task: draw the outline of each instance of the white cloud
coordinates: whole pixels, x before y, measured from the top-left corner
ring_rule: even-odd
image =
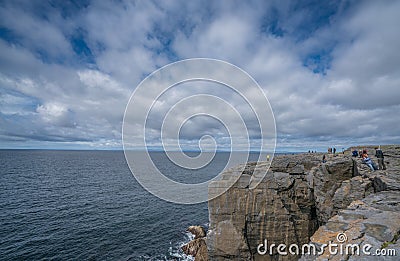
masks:
[[[131,92],[146,75],[169,62],[183,58],[204,57],[223,59],[243,68],[258,81],[270,100],[276,119],[282,147],[304,146],[313,143],[323,146],[327,143],[354,143],[399,142],[398,130],[400,99],[400,55],[397,49],[400,44],[400,37],[397,31],[400,18],[397,14],[400,7],[399,2],[363,2],[350,4],[350,9],[344,1],[332,9],[334,13],[325,23],[315,24],[313,10],[304,8],[295,11],[291,2],[251,3],[220,1],[205,4],[200,2],[119,2],[96,1],[71,16],[62,16],[60,9],[54,8],[48,18],[44,19],[27,7],[9,4],[0,8],[0,24],[15,36],[0,41],[0,65],[1,115],[19,114],[19,119],[3,118],[0,122],[3,132],[12,133],[14,129],[19,129],[17,136],[45,140],[44,136],[91,141],[93,146],[119,145],[123,112]],[[175,102],[195,92],[195,88],[173,90],[154,108],[155,118],[159,117]],[[93,54],[93,64],[80,63],[70,39],[78,31]],[[185,127],[184,135],[188,142],[199,132],[210,129],[216,134],[224,132],[215,122],[195,121]],[[238,97],[225,90],[208,88],[213,94],[220,95],[249,115]],[[324,74],[311,71],[319,65],[325,66]],[[273,25],[282,31],[282,35],[270,34]],[[206,104],[209,110],[221,110],[216,104]],[[308,57],[320,53],[322,62]],[[158,122],[154,122],[154,128],[150,132],[157,133]],[[44,133],[39,137],[32,135],[32,128],[37,133]],[[42,118],[42,127],[33,122]],[[307,23],[313,29],[305,33]],[[190,110],[200,109],[194,105]]]
[[[1,25],[14,33],[16,38],[21,40],[21,42],[33,52],[39,52],[51,58],[60,58],[65,59],[73,55],[73,50],[66,37],[59,27],[61,25],[55,23],[57,19],[52,19],[56,17],[47,16],[51,19],[45,19],[37,17],[28,12],[19,6],[13,6],[9,4],[5,4],[0,10],[0,23]]]

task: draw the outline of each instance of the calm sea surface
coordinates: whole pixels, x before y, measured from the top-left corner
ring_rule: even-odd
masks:
[[[207,225],[208,219],[207,203],[192,205],[179,205],[161,200],[146,191],[140,186],[131,173],[121,151],[55,151],[33,150],[0,150],[0,260],[39,260],[44,259],[63,260],[175,260],[173,256],[180,256],[180,260],[188,259],[178,250],[180,246],[189,240],[189,235],[184,232],[189,225]],[[157,166],[169,170],[169,177],[182,182],[189,180],[193,183],[202,182],[215,176],[224,166],[229,153],[218,153],[212,163],[206,167],[192,172],[174,165],[160,152],[152,152],[151,156]],[[258,157],[252,153],[251,158]]]

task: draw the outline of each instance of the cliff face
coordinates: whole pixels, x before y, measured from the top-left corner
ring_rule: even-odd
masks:
[[[362,231],[370,228],[378,234],[385,230],[387,235],[379,239],[381,243],[392,241],[396,234],[400,229],[400,221],[395,225],[387,226],[381,230],[365,224],[370,224],[369,219],[380,220],[375,214],[386,209],[383,215],[389,220],[396,220],[399,212],[396,205],[400,198],[399,191],[400,179],[399,160],[399,148],[387,147],[385,161],[389,163],[387,171],[378,171],[372,172],[359,160],[346,155],[327,155],[327,163],[321,163],[322,154],[308,154],[279,156],[275,157],[267,174],[259,184],[254,188],[254,184],[260,180],[261,174],[267,168],[265,163],[248,163],[244,172],[239,172],[240,167],[232,169],[223,174],[222,180],[211,183],[209,187],[209,194],[214,193],[225,186],[227,178],[240,176],[239,180],[221,196],[209,201],[209,213],[210,223],[207,239],[208,254],[211,260],[298,260],[301,255],[278,255],[276,247],[271,254],[259,255],[256,247],[267,240],[268,244],[302,245],[311,242],[319,243],[328,239],[325,232],[330,230],[330,235],[335,236],[340,232],[347,231],[343,226],[331,224],[338,224],[338,220],[342,220],[340,214],[351,219],[350,215],[357,204],[364,206],[369,209],[369,215],[364,214],[364,225],[354,223],[359,230],[358,239],[363,241],[368,233]],[[390,195],[384,193],[390,193],[394,206],[381,200],[385,197]],[[349,231],[353,231],[356,227],[346,226]],[[379,208],[374,202],[381,199]],[[311,260],[317,258],[313,256]]]
[[[225,193],[219,197],[209,201],[210,228],[207,237],[210,256],[212,260],[226,260],[234,258],[245,260],[257,259],[257,246],[265,239],[277,244],[282,243],[290,244],[294,243],[307,242],[317,228],[317,219],[312,192],[308,188],[307,173],[314,167],[318,165],[319,160],[311,155],[305,156],[278,157],[274,159],[269,172],[261,183],[255,189],[250,189],[251,183],[256,182],[264,169],[262,164],[255,171],[256,163],[250,164],[246,167],[246,174],[242,174],[238,182]],[[218,181],[210,186],[210,190],[225,184]],[[231,172],[238,171],[234,168]],[[231,175],[229,171],[226,175]]]

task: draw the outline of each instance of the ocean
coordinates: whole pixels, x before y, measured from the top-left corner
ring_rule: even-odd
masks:
[[[207,227],[208,217],[207,203],[184,205],[167,202],[156,197],[141,187],[129,170],[122,151],[66,151],[44,150],[0,150],[0,260],[167,260],[192,260],[181,252],[180,246],[189,241],[192,236],[184,231],[191,225],[201,225]],[[217,153],[213,161],[204,168],[192,171],[175,166],[162,152],[151,152],[151,157],[158,168],[168,170],[168,177],[180,182],[198,183],[213,178],[224,166],[230,153]],[[259,154],[251,154],[250,159],[256,159]]]

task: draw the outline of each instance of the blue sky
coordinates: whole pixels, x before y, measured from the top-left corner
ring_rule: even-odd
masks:
[[[124,110],[131,94],[139,83],[151,72],[171,62],[189,58],[204,57],[224,60],[243,68],[261,85],[269,100],[275,115],[278,137],[277,150],[292,151],[315,149],[324,150],[329,146],[346,147],[356,144],[383,144],[400,142],[400,52],[400,35],[397,27],[400,23],[400,2],[395,1],[5,1],[0,4],[0,148],[93,149],[121,149],[121,132]],[[194,133],[211,132],[222,145],[227,144],[224,126],[200,121],[196,124],[185,126],[181,138],[184,149],[192,149],[198,138]],[[229,101],[232,97],[221,90],[219,95]],[[159,146],[156,138],[151,145]]]

